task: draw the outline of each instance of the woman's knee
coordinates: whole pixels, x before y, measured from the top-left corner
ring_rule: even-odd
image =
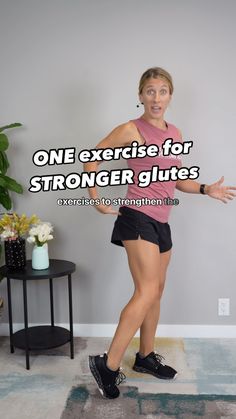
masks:
[[[120,314],[121,319],[122,318],[128,314],[135,316],[142,313],[145,314],[153,304],[159,302],[160,298],[159,286],[155,284],[155,285],[147,287],[144,289],[135,289],[134,293],[131,299],[128,304],[124,307]]]
[[[148,306],[152,305],[153,303],[158,301],[161,297],[160,286],[157,280],[152,284],[147,284],[140,289],[140,288],[135,290],[135,292],[140,301],[144,304]]]

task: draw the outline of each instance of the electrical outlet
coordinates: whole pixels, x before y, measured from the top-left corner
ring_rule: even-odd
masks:
[[[228,298],[219,298],[218,301],[218,315],[221,316],[229,316],[230,314],[230,299]]]

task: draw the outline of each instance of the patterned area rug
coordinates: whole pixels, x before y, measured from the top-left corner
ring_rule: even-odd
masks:
[[[126,418],[130,419],[143,418],[149,419],[154,418],[158,418],[162,419],[167,418],[190,419],[199,417],[213,419],[232,418],[236,418],[236,396],[202,395],[187,395],[140,393],[136,387],[128,386],[122,386],[120,397],[114,400],[106,400],[102,399],[96,390],[93,385],[75,386],[71,391],[67,401],[66,407],[60,419],[75,419],[79,418],[88,419],[106,419],[110,418],[115,419]]]
[[[0,394],[1,418],[8,419],[128,419],[144,418],[149,419],[157,418],[162,419],[166,418],[189,419],[196,418],[217,419],[236,418],[236,339],[178,339],[156,338],[155,343],[155,350],[165,357],[165,362],[178,370],[178,375],[175,381],[159,380],[152,376],[135,372],[132,367],[139,342],[138,338],[133,339],[126,352],[122,362],[122,366],[127,378],[119,387],[121,393],[119,398],[114,400],[107,400],[102,397],[88,367],[88,354],[100,354],[107,350],[111,341],[111,338],[75,338],[75,357],[72,361],[69,356],[69,344],[56,349],[30,353],[30,371],[25,369],[25,352],[17,348],[12,355],[9,349],[9,338],[0,336]]]

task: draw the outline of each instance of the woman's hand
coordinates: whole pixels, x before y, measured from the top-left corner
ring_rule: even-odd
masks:
[[[220,180],[210,185],[206,188],[206,194],[211,197],[217,199],[218,199],[225,203],[228,203],[227,199],[228,200],[233,200],[233,199],[236,195],[236,194],[232,192],[232,190],[236,190],[236,187],[232,186],[223,186],[222,184],[224,181],[224,176],[222,176]]]
[[[112,207],[111,205],[107,205],[99,204],[100,205],[96,205],[95,208],[100,212],[104,214],[113,214],[117,215],[120,214],[119,211],[115,211]]]

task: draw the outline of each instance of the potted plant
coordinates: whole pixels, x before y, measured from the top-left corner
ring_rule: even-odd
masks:
[[[6,173],[9,167],[9,162],[7,157],[6,152],[9,146],[9,142],[7,136],[2,132],[7,129],[22,126],[22,124],[18,123],[14,123],[12,124],[0,127],[0,203],[6,210],[10,210],[12,207],[12,201],[8,191],[12,191],[21,194],[23,193],[23,189],[21,185],[15,180],[10,177],[6,176]]]
[[[35,215],[30,216],[32,217],[27,217],[25,213],[20,216],[15,212],[11,214],[4,214],[0,221],[0,238],[4,241],[5,251],[5,260],[6,266],[10,269],[23,269],[26,263],[25,248],[25,235],[33,225],[37,224],[41,220]]]
[[[6,152],[9,146],[9,142],[7,137],[5,133],[2,132],[5,130],[22,126],[22,123],[13,123],[13,124],[2,126],[0,128],[0,205],[7,210],[10,210],[12,207],[12,201],[10,196],[9,191],[12,191],[21,194],[23,193],[23,189],[21,185],[17,181],[6,175],[6,173],[9,167],[9,163]],[[0,296],[0,318],[3,306],[3,300]],[[1,262],[2,251],[2,247],[0,242],[0,260]],[[0,283],[2,279],[3,279],[0,274]]]

